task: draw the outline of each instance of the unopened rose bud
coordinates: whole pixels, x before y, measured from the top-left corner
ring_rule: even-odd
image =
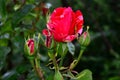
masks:
[[[33,39],[29,39],[27,42],[28,47],[29,47],[30,52],[31,56],[34,52],[34,40]]]
[[[33,38],[27,38],[29,39],[25,40],[25,44],[24,49],[26,56],[30,58],[31,57],[33,57],[34,59],[34,57],[37,52],[39,43],[40,35],[40,33],[37,38],[34,34]]]
[[[45,42],[45,46],[49,48],[51,47],[52,39],[51,33],[46,29],[45,28],[42,32],[44,36],[45,34],[46,39]]]
[[[42,10],[43,16],[46,16],[49,10],[48,8],[43,7]]]
[[[42,3],[41,6],[42,14],[43,16],[47,16],[49,12],[49,9],[52,5],[49,3]]]
[[[78,40],[79,42],[82,47],[87,47],[89,45],[90,41],[90,36],[88,31],[89,27],[87,27],[87,30],[82,34]]]
[[[34,55],[35,50],[34,41],[33,39],[29,39],[25,41],[25,53],[30,56]]]

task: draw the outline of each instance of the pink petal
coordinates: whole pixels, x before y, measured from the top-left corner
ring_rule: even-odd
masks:
[[[81,35],[83,30],[82,27],[79,31],[78,29],[78,33]]]
[[[64,42],[70,42],[76,38],[76,36],[74,35],[71,35],[67,36],[64,40]]]

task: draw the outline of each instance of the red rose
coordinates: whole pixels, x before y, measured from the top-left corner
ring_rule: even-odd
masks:
[[[34,52],[34,40],[33,39],[29,39],[27,42],[28,47],[30,51],[31,56]]]
[[[47,24],[47,27],[49,32],[53,37],[55,41],[60,42],[69,42],[73,40],[78,36],[75,36],[79,33],[80,34],[82,33],[83,17],[81,12],[79,11],[81,10],[78,10],[75,12],[74,13],[70,7],[67,8],[63,7],[58,7],[60,8],[56,8],[50,16],[50,18]],[[44,29],[43,33],[43,35],[45,31],[46,32]]]

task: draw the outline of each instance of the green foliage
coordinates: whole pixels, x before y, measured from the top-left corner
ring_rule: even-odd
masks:
[[[87,70],[82,71],[80,74],[76,75],[77,80],[92,80],[92,72],[91,71],[86,69]]]
[[[5,4],[6,0],[0,0],[0,14],[2,17],[6,17],[7,12],[6,11],[6,2]]]
[[[6,67],[5,61],[8,54],[11,50],[9,47],[0,47],[0,54],[1,52],[0,57],[0,72],[4,67],[5,65]]]
[[[61,73],[58,71],[55,72],[54,80],[64,80]]]
[[[21,21],[22,21],[23,18],[32,10],[33,6],[34,5],[27,5],[23,6],[20,10],[16,11],[14,15],[13,14],[12,23],[14,27]]]

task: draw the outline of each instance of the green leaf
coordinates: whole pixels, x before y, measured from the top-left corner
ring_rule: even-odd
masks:
[[[73,43],[69,42],[67,44],[69,52],[73,55],[74,55],[75,51],[75,47]]]
[[[63,52],[62,46],[62,43],[59,43],[57,46],[57,54],[58,52],[61,56]]]
[[[57,45],[58,49],[57,50],[57,54],[58,52],[60,56],[61,55],[60,65],[58,66],[62,66],[64,58],[68,50],[67,45],[64,43],[59,43],[59,45]]]
[[[0,39],[0,46],[7,46],[8,44],[8,39]]]
[[[27,70],[31,68],[31,66],[26,64],[21,64],[16,67],[16,72],[22,74],[27,71]]]
[[[6,13],[7,15],[6,8],[6,3],[5,5],[6,1],[7,0],[0,0],[0,26],[2,26],[5,22],[7,17]]]
[[[66,54],[68,50],[67,47],[67,45],[63,43],[62,46],[63,53]]]
[[[7,32],[12,32],[13,31],[11,23],[11,20],[7,20],[9,21],[6,21],[4,25],[3,26],[2,28],[1,26],[1,30],[0,34]]]
[[[21,10],[16,11],[14,15],[13,14],[12,23],[14,27],[27,15],[32,9],[34,7],[31,5],[26,5],[24,6],[20,9]]]
[[[0,13],[2,16],[3,17],[7,16],[6,15],[6,3],[5,5],[6,0],[0,0]]]
[[[67,51],[67,45],[64,43],[59,43],[57,46],[57,53],[61,54],[59,55],[64,55]]]
[[[60,72],[58,71],[55,72],[54,80],[63,80],[63,78]]]
[[[53,58],[53,55],[49,50],[48,54],[51,59]]]
[[[86,69],[82,71],[82,72],[75,76],[77,78],[74,80],[92,80],[92,72],[90,70]]]
[[[7,54],[12,50],[8,47],[0,47],[0,72],[2,68],[5,67],[6,61],[5,62]],[[1,44],[1,43],[0,42],[0,44]]]
[[[33,4],[35,3],[35,0],[27,0],[28,3]]]

